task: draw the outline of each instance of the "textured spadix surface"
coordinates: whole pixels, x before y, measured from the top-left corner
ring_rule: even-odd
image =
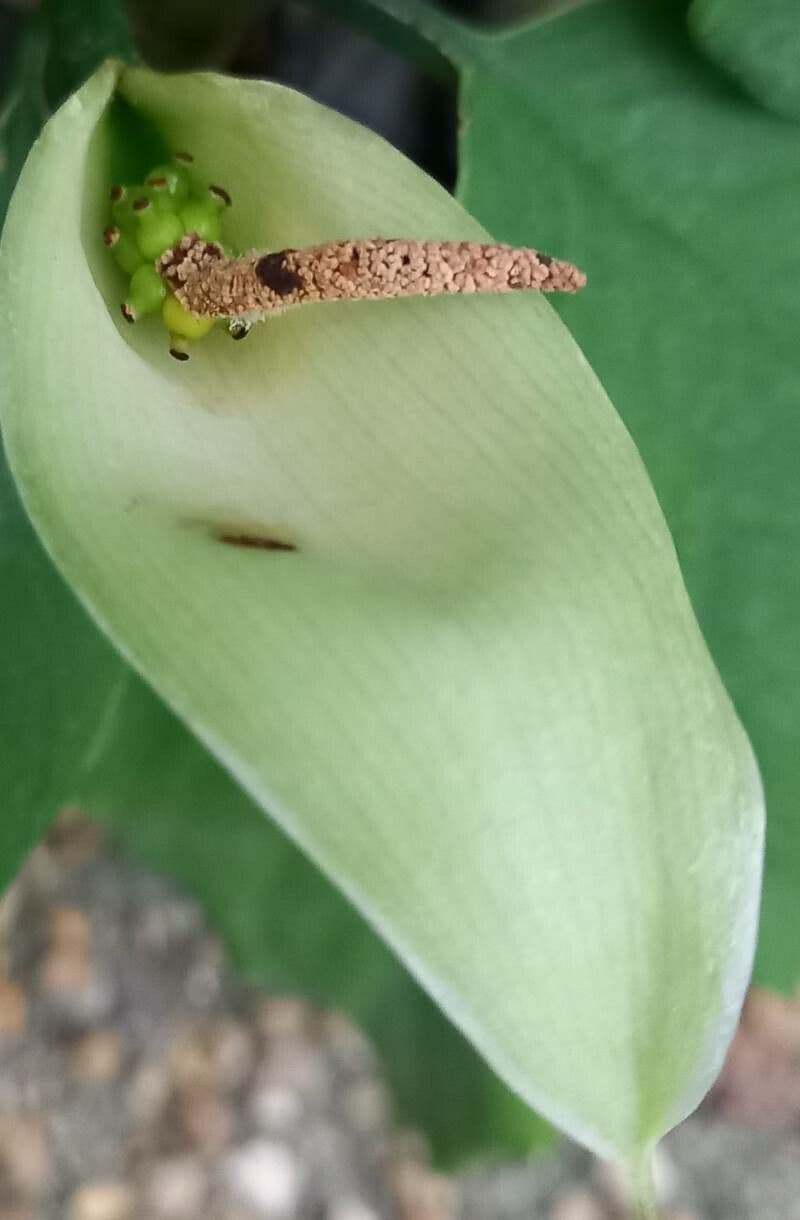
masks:
[[[659,509],[633,446],[581,354],[544,300],[530,296],[308,307],[262,326],[242,345],[215,333],[185,366],[169,361],[158,326],[124,329],[116,308],[120,287],[99,240],[109,172],[106,108],[115,87],[159,127],[170,147],[192,149],[200,176],[225,184],[235,197],[229,238],[239,246],[292,247],[348,236],[479,237],[482,231],[443,190],[374,136],[285,89],[200,76],[173,79],[106,66],[50,122],[24,169],[2,238],[0,408],[9,457],[30,513],[56,562],[121,649],[241,781],[352,897],[511,1085],[550,1118],[599,1151],[633,1157],[698,1102],[721,1062],[750,967],[757,912],[763,809],[755,761],[698,632]],[[295,543],[294,554],[231,547],[216,535],[259,532]]]

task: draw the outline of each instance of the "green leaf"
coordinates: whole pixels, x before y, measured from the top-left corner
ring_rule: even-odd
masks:
[[[693,0],[689,13],[690,28],[698,42],[708,54],[756,99],[777,114],[793,120],[800,119],[800,8],[795,0],[760,0],[756,5],[750,0]]]
[[[99,242],[109,158],[108,102],[117,81],[108,66],[53,119],[25,168],[3,236],[0,408],[10,460],[30,512],[57,563],[122,649],[221,760],[341,886],[507,1081],[528,1101],[594,1149],[633,1158],[698,1102],[717,1070],[734,1025],[749,970],[756,915],[763,810],[754,760],[692,617],[667,531],[635,450],[583,358],[544,300],[525,297],[309,307],[271,323],[242,346],[214,333],[187,367],[169,363],[156,330],[120,328],[117,279]],[[482,230],[440,188],[375,137],[286,89],[207,76],[169,78],[127,69],[117,86],[174,147],[192,147],[199,170],[235,193],[230,240],[241,247],[303,245],[359,233],[478,238]],[[222,545],[215,532],[234,526],[292,532],[298,552],[271,553]]]
[[[800,182],[800,135],[795,127],[754,109],[699,57],[674,6],[603,1],[556,20],[501,36],[481,35],[437,15],[436,40],[462,68],[461,198],[500,239],[543,246],[578,260],[589,272],[589,289],[569,305],[569,324],[617,404],[645,459],[677,545],[683,572],[704,633],[757,749],[770,813],[756,981],[791,992],[800,978],[800,943],[796,935],[800,844],[796,758],[800,709],[800,525],[796,505],[796,460],[800,437],[795,348],[800,325],[800,230],[796,221]],[[425,5],[389,5],[417,25],[428,21]]]
[[[128,60],[135,58],[125,0],[43,0],[43,19],[47,29],[49,52],[47,71],[47,86],[48,96],[53,104],[57,104],[69,93],[75,90],[102,60],[113,56]]]
[[[800,946],[792,930],[797,920],[800,852],[797,817],[797,726],[800,719],[800,527],[795,505],[795,453],[800,442],[795,346],[800,310],[795,286],[800,270],[797,200],[800,189],[800,137],[796,129],[733,99],[717,75],[699,61],[677,21],[622,4],[601,4],[512,40],[502,50],[502,74],[489,65],[499,48],[488,47],[487,71],[473,70],[467,89],[468,124],[464,146],[464,200],[503,237],[547,242],[584,262],[592,287],[569,315],[576,336],[603,379],[640,447],[673,531],[690,595],[716,660],[757,747],[771,814],[756,978],[767,984],[792,990],[800,977]],[[535,68],[580,81],[568,109],[558,104]],[[502,177],[504,153],[524,138],[529,149],[528,172]],[[742,253],[757,261],[757,285],[743,275]],[[618,60],[611,91],[603,63]]]
[[[0,668],[7,681],[5,698],[0,701],[0,769],[4,788],[3,815],[0,824],[0,886],[8,881],[63,802],[75,799],[103,740],[105,717],[129,682],[136,681],[103,636],[93,626],[47,560],[18,501],[5,461],[0,453],[0,622]],[[20,17],[21,26],[10,84],[0,106],[0,220],[4,217],[14,183],[36,135],[49,116],[51,102],[58,101],[110,50],[126,50],[120,3],[75,4],[72,0],[50,0],[42,7]]]
[[[109,56],[133,58],[129,27],[121,0],[45,0],[44,4],[21,17],[22,23],[8,89],[0,98],[0,221],[4,216],[11,193],[30,146],[52,110],[92,72],[101,60]]]
[[[40,26],[32,23],[19,37],[8,87],[0,97],[0,219],[4,216],[15,182],[33,140],[50,112],[44,94],[44,67],[46,55],[46,39]]]

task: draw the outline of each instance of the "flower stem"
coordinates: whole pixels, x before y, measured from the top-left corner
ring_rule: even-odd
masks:
[[[636,1199],[636,1212],[637,1220],[660,1220],[660,1213],[657,1205],[652,1172],[651,1154],[647,1152],[632,1174]]]

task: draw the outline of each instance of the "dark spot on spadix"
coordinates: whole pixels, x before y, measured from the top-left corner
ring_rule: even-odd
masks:
[[[282,251],[264,255],[256,265],[256,274],[261,284],[280,296],[288,295],[300,287],[302,282],[297,273],[287,265],[286,256],[292,251]]]
[[[552,257],[546,254],[542,253],[538,253],[538,259],[541,264],[546,267],[550,267],[553,261]]]

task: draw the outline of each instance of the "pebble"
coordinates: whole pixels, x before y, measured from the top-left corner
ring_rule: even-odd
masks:
[[[299,1150],[303,1163],[309,1167],[316,1178],[322,1181],[334,1182],[341,1177],[342,1167],[348,1164],[349,1135],[335,1124],[317,1116],[307,1121],[302,1132]]]
[[[119,1033],[111,1029],[99,1029],[87,1033],[74,1044],[70,1057],[70,1066],[74,1075],[87,1081],[104,1082],[114,1079],[119,1073],[122,1061],[122,1041]]]
[[[103,829],[99,823],[91,821],[80,810],[72,808],[63,810],[46,834],[44,845],[51,861],[63,871],[72,871],[96,855],[103,841]]]
[[[267,1082],[254,1086],[250,1102],[250,1111],[254,1121],[263,1131],[275,1135],[288,1136],[295,1132],[299,1126],[304,1113],[304,1107],[301,1099],[296,1091],[286,1086]]]
[[[435,1172],[426,1166],[412,1161],[404,1161],[392,1167],[389,1180],[390,1187],[397,1209],[399,1220],[453,1220],[456,1214],[456,1192],[452,1180],[441,1174]]]
[[[224,973],[225,955],[220,941],[215,937],[210,936],[205,939],[184,979],[183,990],[187,1002],[196,1009],[208,1010],[219,997],[222,990]]]
[[[7,1202],[5,1203],[0,1203],[0,1220],[38,1220],[38,1217],[34,1218],[34,1212],[27,1204],[19,1202]]]
[[[749,993],[743,1014],[743,1026],[745,1030],[753,1029],[759,1032],[767,1044],[780,1052],[787,1052],[793,1055],[800,1055],[800,1002],[771,993],[762,988],[753,987]]]
[[[356,1134],[366,1136],[386,1127],[389,1117],[389,1105],[388,1092],[381,1081],[367,1078],[356,1082],[345,1090],[340,1102],[341,1113]]]
[[[113,977],[109,973],[98,974],[88,956],[70,949],[67,953],[55,949],[43,963],[41,983],[49,1012],[63,1033],[73,1033],[108,1020],[115,1007],[117,995]]]
[[[215,1091],[201,1087],[185,1092],[179,1101],[179,1114],[182,1125],[192,1143],[205,1158],[212,1158],[221,1154],[231,1143],[235,1132],[236,1122],[234,1111]]]
[[[166,1068],[159,1061],[150,1061],[139,1067],[129,1084],[126,1097],[128,1109],[134,1122],[141,1127],[152,1125],[161,1117],[167,1105],[171,1092],[171,1082]]]
[[[41,983],[45,993],[82,992],[89,988],[93,980],[93,973],[91,959],[85,947],[74,945],[68,945],[64,947],[56,946],[47,955],[42,966]]]
[[[18,1037],[24,1033],[27,1020],[27,1002],[23,989],[5,975],[0,975],[0,1039],[9,1039]]]
[[[320,1048],[297,1038],[291,1038],[271,1046],[264,1056],[258,1079],[264,1083],[276,1083],[294,1090],[307,1106],[322,1110],[330,1103],[334,1082],[334,1075],[330,1062]]]
[[[325,1220],[381,1220],[380,1214],[360,1198],[346,1198],[334,1201],[327,1210]]]
[[[296,1210],[302,1185],[300,1168],[295,1157],[285,1144],[264,1139],[253,1139],[229,1156],[226,1162],[226,1177],[229,1190],[236,1200],[252,1208],[261,1216],[274,1220],[290,1220]]]
[[[332,1056],[338,1068],[344,1072],[354,1075],[377,1071],[377,1057],[373,1047],[365,1035],[343,1014],[330,1010],[321,1015],[319,1030],[321,1039],[326,1049]]]
[[[246,1029],[233,1019],[187,1025],[177,1033],[169,1049],[169,1065],[176,1085],[180,1088],[216,1088],[225,1093],[231,1093],[242,1086],[252,1074],[254,1057],[253,1041]]]
[[[605,1213],[593,1195],[588,1191],[580,1189],[575,1189],[562,1194],[558,1197],[551,1211],[549,1220],[604,1220]]]
[[[64,949],[78,949],[86,951],[90,948],[92,941],[92,928],[90,919],[82,910],[72,907],[56,907],[51,911],[50,928],[50,942],[52,946]]]
[[[14,1192],[35,1196],[42,1194],[47,1186],[51,1168],[45,1121],[38,1117],[0,1116],[0,1165],[5,1171],[4,1175]]]
[[[24,864],[25,882],[24,891],[47,901],[59,887],[63,879],[63,869],[56,854],[44,842],[35,847]],[[15,906],[22,902],[22,886],[15,896]],[[15,882],[11,892],[17,887]]]
[[[115,998],[115,987],[109,972],[98,973],[93,957],[91,920],[83,911],[73,907],[54,907],[50,913],[50,937],[49,946],[40,970],[40,986],[49,1003],[51,1013],[73,1027],[81,1028],[97,1023],[107,1017],[113,1009]]]
[[[145,1197],[152,1214],[162,1220],[196,1220],[201,1215],[208,1189],[208,1178],[200,1160],[192,1156],[180,1156],[171,1158],[165,1158],[148,1167]]]
[[[238,1201],[233,1201],[227,1198],[213,1207],[198,1220],[263,1220],[258,1212]]]
[[[625,1167],[621,1163],[597,1160],[593,1164],[591,1175],[591,1182],[603,1198],[615,1211],[626,1212],[633,1206],[634,1198],[629,1176]]]
[[[207,1028],[201,1025],[190,1024],[183,1027],[174,1038],[169,1049],[168,1058],[169,1068],[175,1085],[180,1089],[210,1088],[214,1085],[215,1071],[212,1048]]]
[[[383,1142],[380,1151],[381,1159],[385,1166],[390,1167],[394,1164],[405,1162],[414,1162],[427,1165],[431,1159],[431,1151],[429,1142],[421,1132],[407,1129],[400,1129],[389,1133]]]
[[[213,1060],[215,1081],[219,1088],[226,1092],[231,1092],[241,1087],[248,1079],[253,1071],[254,1057],[254,1049],[253,1040],[249,1032],[240,1022],[233,1019],[220,1019],[214,1023],[210,1030],[211,1051]]]
[[[202,912],[196,904],[176,898],[154,902],[145,907],[138,918],[134,932],[134,943],[138,949],[145,952],[163,954],[167,952],[177,943],[188,940],[201,929],[203,922]]]
[[[793,1024],[798,1020],[795,1010],[800,1010],[798,1001],[782,1001],[775,997],[779,1006],[773,1006],[772,999],[748,1003],[744,1022],[738,1031],[729,1051],[723,1071],[713,1093],[713,1104],[719,1113],[737,1121],[754,1124],[789,1125],[800,1119],[800,1050],[794,1040]]]
[[[256,1008],[255,1023],[262,1036],[267,1040],[297,1038],[304,1038],[308,1032],[309,1022],[309,1008],[302,1000],[292,997],[271,997],[260,1001]]]
[[[123,1182],[107,1181],[90,1183],[79,1188],[73,1196],[69,1207],[69,1220],[133,1220],[135,1205],[135,1197],[131,1188]]]

